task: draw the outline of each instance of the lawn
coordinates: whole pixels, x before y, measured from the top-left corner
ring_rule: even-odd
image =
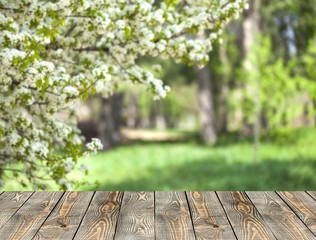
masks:
[[[224,135],[216,146],[204,146],[191,139],[186,142],[144,142],[123,146],[97,155],[89,159],[82,159],[81,162],[86,162],[90,165],[89,181],[99,181],[99,190],[227,190],[273,190],[277,189],[288,190],[297,190],[316,189],[316,129],[299,129],[295,130],[286,130],[265,134],[260,150],[260,162],[253,163],[253,147],[250,139],[239,139],[236,134]],[[94,188],[85,186],[82,190],[89,190]]]
[[[275,190],[316,190],[316,130],[312,128],[306,129],[286,130],[264,134],[260,149],[260,162],[253,163],[253,147],[250,138],[240,139],[237,134],[225,134],[214,147],[202,145],[191,135],[185,140],[169,142],[153,142],[149,141],[141,142],[135,142],[80,160],[81,163],[89,163],[89,173],[85,178],[91,182],[99,181],[98,187],[92,184],[81,186],[80,190],[144,190],[148,191],[155,190]],[[15,190],[9,182],[5,190]],[[76,178],[83,178],[80,174]]]

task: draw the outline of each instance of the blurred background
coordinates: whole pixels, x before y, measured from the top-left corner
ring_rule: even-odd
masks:
[[[138,86],[126,85],[119,88],[115,95],[107,99],[95,95],[79,107],[80,116],[79,127],[88,141],[94,137],[100,138],[105,146],[105,151],[79,161],[89,165],[89,172],[85,179],[91,182],[97,181],[97,185],[91,184],[82,187],[83,190],[259,190],[303,190],[316,188],[316,94],[316,9],[314,0],[301,1],[297,0],[250,0],[250,8],[237,20],[230,23],[223,33],[222,43],[216,43],[210,55],[210,63],[203,69],[175,63],[169,60],[159,59],[141,59],[141,65],[154,71],[171,88],[171,92],[166,99],[154,101],[151,92]],[[161,64],[161,70],[156,65]]]

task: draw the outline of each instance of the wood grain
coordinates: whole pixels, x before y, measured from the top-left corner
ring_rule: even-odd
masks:
[[[193,225],[197,239],[223,239],[227,240],[232,239],[236,239],[232,229],[227,219],[224,211],[215,193],[213,192],[187,192],[187,196],[192,218]]]
[[[315,239],[313,235],[296,215],[297,214],[293,213],[280,197],[274,192],[247,192],[247,194],[260,213],[275,236],[279,239]]]
[[[282,199],[292,208],[290,209],[296,213],[296,214],[300,219],[316,237],[316,201],[309,195],[305,192],[277,192]]]
[[[58,239],[71,239],[73,238],[82,219],[89,205],[91,200],[94,193],[92,192],[66,192],[58,203],[54,210],[52,212],[41,227],[33,239],[51,239],[49,240]]]
[[[131,239],[135,239],[139,240],[144,239],[154,239],[154,192],[124,192],[122,204],[120,211],[118,220],[117,231],[115,235],[115,240]]]
[[[12,217],[0,230],[0,235],[2,239],[12,239],[16,240],[21,239],[31,239],[48,216],[58,200],[61,198],[62,194],[61,192],[35,192],[27,201]]]
[[[186,197],[184,192],[155,192],[155,229],[156,239],[168,239],[187,240],[195,239],[195,236],[191,220],[187,202]]]
[[[230,222],[238,239],[275,239],[275,238],[271,231],[257,210],[253,205],[244,192],[217,192],[219,199],[223,206]]]
[[[33,193],[34,192],[4,192],[4,193],[0,195],[0,230],[4,225],[15,213],[25,202]]]
[[[307,193],[311,196],[316,200],[316,191],[308,191]]]
[[[101,239],[113,239],[114,237],[117,220],[123,194],[122,192],[96,192],[93,198],[85,216],[74,239],[90,240]]]

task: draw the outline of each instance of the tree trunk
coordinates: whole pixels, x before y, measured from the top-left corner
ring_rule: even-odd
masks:
[[[155,128],[160,129],[166,129],[166,121],[163,111],[164,110],[163,107],[162,100],[159,100],[155,101],[156,110],[155,123]]]
[[[131,93],[129,97],[130,99],[130,100],[127,107],[127,121],[126,123],[128,128],[136,128],[139,126],[140,122],[140,112],[139,105],[137,100],[138,94],[136,93]]]
[[[112,96],[108,98],[102,98],[102,108],[100,116],[98,128],[98,132],[99,138],[104,146],[104,149],[109,149],[121,142],[121,131],[120,133],[121,126],[121,113],[122,107],[123,93],[117,93]]]
[[[217,106],[217,125],[219,133],[223,132],[227,132],[228,126],[228,99],[229,89],[228,82],[230,78],[231,73],[231,69],[229,61],[227,55],[227,41],[224,40],[222,44],[219,47],[219,54],[220,62],[223,68],[223,72],[221,74],[221,78],[219,82],[219,94]]]
[[[243,17],[241,32],[242,30],[242,56],[246,63],[246,68],[248,63],[249,64],[251,63],[248,59],[252,46],[255,42],[257,33],[259,32],[259,22],[260,18],[259,13],[259,4],[260,6],[259,0],[250,0],[249,3],[249,8],[244,14],[244,19]]]
[[[199,69],[195,65],[195,71],[198,83],[198,99],[200,118],[201,123],[202,127],[202,132],[201,136],[204,143],[210,143],[212,144],[216,142],[217,138],[217,133],[215,117],[214,112],[213,101],[211,89],[211,76],[208,68],[206,67]]]
[[[256,36],[259,31],[259,0],[249,0],[249,9],[244,12],[244,17],[242,22],[241,33],[241,43],[242,55],[244,63],[244,67],[245,71],[256,71],[256,67],[250,59],[250,53],[254,44],[256,40]],[[256,128],[254,125],[254,127],[247,122],[247,117],[244,113],[243,116],[242,129],[241,131],[243,135],[247,135],[248,133],[252,132],[252,128]],[[255,103],[258,103],[258,100],[255,96]],[[258,81],[255,78],[254,81]]]
[[[251,51],[255,42],[257,33],[259,32],[259,7],[260,3],[259,0],[249,0],[249,10],[245,12],[244,19],[242,23],[242,31],[243,35],[242,42],[242,48],[243,52],[242,53],[244,61],[244,66],[245,72],[250,71],[256,73],[252,75],[255,77],[251,80],[255,83],[254,104],[255,102],[255,120],[253,128],[254,144],[254,162],[259,162],[259,147],[260,141],[261,119],[261,100],[260,96],[261,88],[260,78],[258,70],[258,66],[250,59]],[[242,131],[247,132],[249,131],[247,123],[243,123],[243,127]]]

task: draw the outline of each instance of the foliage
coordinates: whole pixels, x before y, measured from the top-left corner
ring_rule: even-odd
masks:
[[[264,114],[268,121],[270,127],[274,127],[292,123],[294,119],[302,115],[305,110],[306,100],[303,99],[307,97],[313,99],[315,95],[316,82],[312,80],[307,74],[298,73],[296,69],[299,67],[300,58],[292,58],[286,62],[280,58],[275,58],[272,50],[270,38],[266,37],[258,37],[257,45],[253,47],[253,49],[250,55],[250,60],[256,68],[248,71],[241,74],[241,79],[246,82],[248,87],[243,90],[244,92],[242,102],[235,102],[236,105],[241,104],[248,117],[248,121],[252,123],[254,114],[254,99],[256,94],[254,81],[259,77],[260,85],[259,93],[260,92],[262,114]],[[309,67],[313,61],[311,57],[312,53],[306,55],[304,59],[306,63]],[[307,71],[314,68],[306,67]]]
[[[136,64],[138,58],[145,55],[155,57],[160,56],[182,62],[203,64],[209,59],[207,54],[212,48],[212,42],[219,37],[221,30],[228,21],[238,15],[242,8],[246,7],[244,0],[225,1],[168,1],[157,4],[152,0],[115,1],[105,0],[63,0],[57,1],[9,0],[0,0],[0,62],[1,66],[0,75],[0,171],[1,179],[11,175],[7,171],[12,171],[14,178],[24,174],[36,189],[45,189],[46,185],[41,181],[48,177],[54,180],[64,189],[71,189],[71,182],[67,176],[73,169],[80,155],[94,153],[102,147],[97,139],[87,145],[86,151],[82,149],[82,139],[76,125],[76,117],[75,106],[80,99],[86,99],[89,95],[99,92],[108,97],[124,81],[143,84],[152,90],[157,98],[166,96],[169,89],[149,71]],[[205,30],[209,32],[208,37],[203,40],[194,37]],[[23,169],[14,169],[15,163],[23,163]]]

